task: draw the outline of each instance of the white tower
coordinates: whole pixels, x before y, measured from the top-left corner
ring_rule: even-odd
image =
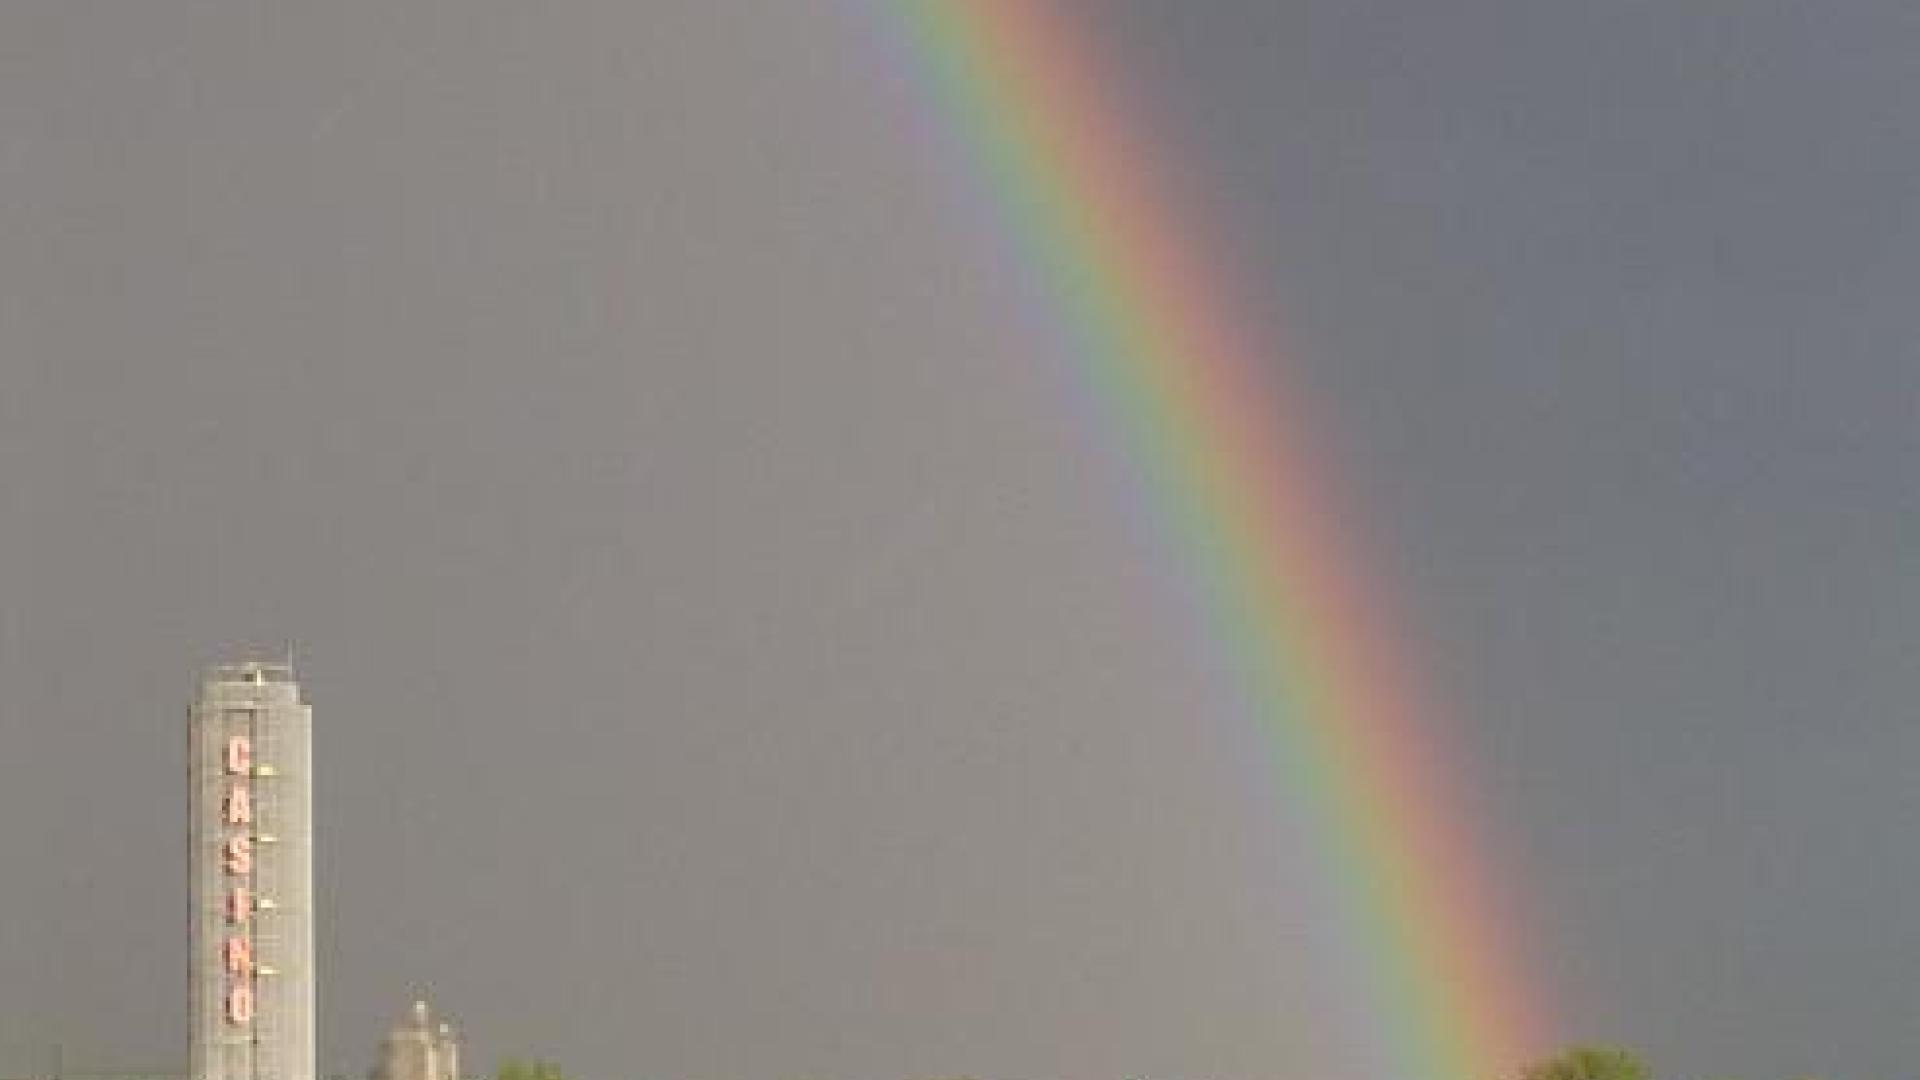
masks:
[[[189,717],[190,855],[190,1080],[315,1080],[311,805],[311,715],[288,664],[249,662],[217,666],[208,673]]]

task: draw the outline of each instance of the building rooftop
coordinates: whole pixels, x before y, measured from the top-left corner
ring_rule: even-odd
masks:
[[[252,660],[212,665],[208,670],[206,678],[208,682],[272,683],[292,683],[296,681],[292,663],[288,660],[267,661]]]

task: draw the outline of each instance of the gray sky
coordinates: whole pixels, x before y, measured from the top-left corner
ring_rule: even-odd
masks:
[[[1325,977],[1300,960],[1300,857],[1244,727],[1116,492],[1105,448],[1057,389],[1065,361],[964,211],[886,52],[841,5],[756,2],[12,2],[0,15],[0,1072],[63,1040],[82,1064],[178,1061],[184,1036],[183,713],[201,664],[293,641],[317,713],[323,1065],[358,1072],[388,1017],[422,986],[469,1028],[479,1063],[513,1051],[549,1054],[588,1078],[1272,1077],[1333,1067],[1301,1021]],[[1920,593],[1920,138],[1920,13],[1896,1],[1808,5],[1760,1],[1138,3],[1078,3],[1164,118],[1250,300],[1286,331],[1404,614],[1404,637],[1449,698],[1544,935],[1534,965],[1575,1035],[1642,1046],[1667,1073],[1879,1080],[1909,1070],[1916,1042]]]

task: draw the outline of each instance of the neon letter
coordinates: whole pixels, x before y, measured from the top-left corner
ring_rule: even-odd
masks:
[[[248,836],[229,836],[224,843],[224,870],[230,876],[246,876],[252,872],[252,842]]]
[[[250,790],[246,785],[236,783],[229,790],[225,801],[224,816],[226,823],[232,825],[247,825],[252,823],[253,817],[251,805]]]
[[[250,737],[244,734],[230,735],[226,744],[225,765],[228,775],[245,775],[251,771],[252,761]]]
[[[248,922],[254,909],[252,896],[249,889],[242,885],[237,885],[227,892],[225,910],[227,921],[232,925],[243,925]]]
[[[250,1023],[254,1014],[254,1000],[251,987],[245,983],[238,983],[229,987],[226,999],[226,1015],[229,1023],[235,1026],[244,1026]]]
[[[252,974],[253,964],[250,939],[238,935],[228,937],[224,943],[223,952],[224,964],[229,974],[243,978]]]

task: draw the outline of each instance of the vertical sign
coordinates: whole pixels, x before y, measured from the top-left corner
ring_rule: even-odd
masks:
[[[226,975],[225,1016],[230,1026],[245,1028],[251,1024],[255,1011],[253,939],[250,924],[255,907],[252,889],[253,861],[253,795],[251,779],[254,773],[251,732],[229,732],[224,749],[225,790],[220,819],[225,831],[222,846],[222,872],[225,883],[224,913],[227,930],[220,952],[220,964]]]

